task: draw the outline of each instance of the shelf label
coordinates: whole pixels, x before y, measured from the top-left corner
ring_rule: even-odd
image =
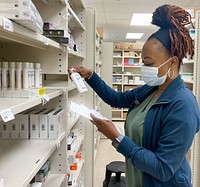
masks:
[[[1,117],[4,122],[7,122],[11,120],[15,119],[15,115],[14,117],[12,110],[11,112],[11,109],[7,109],[0,112]]]
[[[42,99],[42,103],[43,105],[47,103],[47,101],[48,103],[50,99],[48,95],[44,95],[40,98]]]
[[[44,44],[48,46],[49,44],[49,39],[46,37],[44,37]]]
[[[7,30],[8,31],[13,32],[13,25],[11,21],[9,19],[3,18],[3,29]]]

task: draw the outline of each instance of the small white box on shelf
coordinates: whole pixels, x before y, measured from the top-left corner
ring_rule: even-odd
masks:
[[[10,138],[10,127],[9,123],[3,123],[2,126],[2,139],[6,139]]]
[[[30,114],[30,139],[38,139],[40,138],[39,129],[39,114],[46,109],[41,109],[43,110],[39,110],[35,112]]]
[[[51,110],[46,110],[40,113],[39,116],[39,123],[40,129],[39,127],[40,131],[40,139],[48,139],[49,132],[48,123],[49,123],[48,121],[48,117],[49,113],[53,111],[53,109],[49,109]]]
[[[26,90],[21,90],[21,92],[20,97],[23,98],[30,98],[39,96],[39,89],[30,89]]]
[[[19,116],[17,115],[16,115],[14,120],[13,118],[13,120],[9,122],[10,126],[10,138],[17,139],[19,138],[20,129],[19,126],[20,128],[19,123]]]
[[[7,8],[16,8],[17,7],[22,9],[23,7],[23,9],[29,7],[31,3],[31,0],[21,0],[13,1],[15,0],[11,1],[4,1],[4,3],[2,2],[0,2],[0,7]]]
[[[64,117],[63,113],[63,109],[57,109],[53,110],[48,116],[49,120],[49,139],[54,139],[58,138],[59,134],[63,131],[63,120],[64,122],[63,117]]]
[[[13,96],[12,90],[3,90],[3,96],[6,98],[12,98]]]
[[[29,120],[29,114],[35,110],[33,109],[28,111],[27,111],[23,113],[21,113],[19,114],[19,118],[20,134],[20,139],[29,139],[29,131],[30,127]]]

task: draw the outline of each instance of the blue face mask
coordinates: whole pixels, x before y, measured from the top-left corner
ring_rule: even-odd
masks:
[[[141,75],[142,79],[147,85],[152,86],[156,86],[161,85],[166,81],[167,73],[163,76],[162,77],[158,77],[158,72],[160,67],[161,67],[168,62],[169,62],[170,58],[158,67],[142,66],[141,67]]]

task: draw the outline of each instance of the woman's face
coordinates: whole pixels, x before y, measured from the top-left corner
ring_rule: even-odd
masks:
[[[170,61],[170,56],[165,48],[158,40],[154,39],[149,39],[144,45],[142,51],[142,60],[145,66],[155,67],[159,67],[160,66],[158,73],[158,77],[164,76],[168,71],[171,65]],[[164,62],[166,62],[163,66],[161,66]],[[169,61],[167,62],[165,61]]]

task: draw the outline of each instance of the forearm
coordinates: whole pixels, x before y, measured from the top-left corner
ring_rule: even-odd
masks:
[[[85,81],[91,86],[91,87],[99,96],[102,100],[108,104],[113,107],[120,107],[118,108],[127,107],[127,109],[130,105],[132,101],[132,99],[126,95],[127,94],[121,92],[117,92],[114,90],[109,86],[95,73],[93,73],[91,77]]]

